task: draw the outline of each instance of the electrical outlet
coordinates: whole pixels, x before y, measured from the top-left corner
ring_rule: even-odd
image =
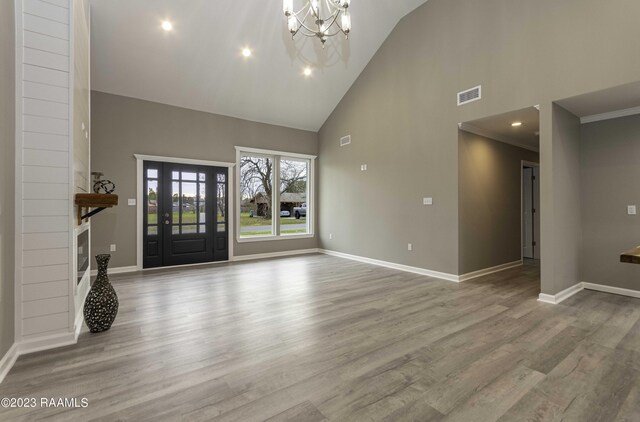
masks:
[[[110,250],[111,252],[115,252],[116,250],[116,244],[111,244],[110,246]]]
[[[408,245],[408,251],[412,251],[413,250],[413,246],[410,242]]]
[[[333,238],[333,236],[331,232],[329,235],[329,239],[332,240]]]
[[[636,205],[629,205],[628,208],[628,215],[637,215],[637,210]]]
[[[128,205],[131,206],[135,206],[137,202],[136,203],[136,199],[128,199]]]
[[[367,169],[367,164],[362,164],[361,167],[361,171],[367,171],[368,167]]]
[[[423,204],[426,205],[433,205],[433,198],[428,197],[424,197],[426,198],[423,198]]]

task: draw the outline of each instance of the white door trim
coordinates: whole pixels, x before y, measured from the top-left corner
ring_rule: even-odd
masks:
[[[521,201],[520,220],[521,224],[520,233],[521,241],[520,243],[521,261],[524,262],[524,252],[523,248],[524,236],[523,237],[524,227],[523,217],[524,209],[524,190],[523,186],[524,180],[524,166],[531,167],[540,167],[540,163],[530,162],[532,161],[521,160],[520,173],[521,178],[520,179],[520,187],[521,193],[520,197]]]
[[[234,173],[233,168],[237,165],[234,163],[182,158],[157,156],[138,154],[133,154],[136,159],[136,181],[137,185],[136,192],[136,254],[136,269],[139,271],[143,269],[143,201],[144,196],[143,191],[144,181],[143,176],[144,161],[150,161],[197,165],[215,167],[225,167],[229,169],[228,174],[228,205],[229,209],[228,214],[228,241],[229,261],[233,261],[234,231],[234,218],[235,214],[234,205]]]
[[[238,189],[235,205],[239,216],[241,208],[240,179],[240,162],[242,153],[249,153],[261,156],[271,156],[283,158],[297,158],[309,161],[308,176],[307,213],[307,233],[282,236],[275,230],[276,224],[272,224],[273,235],[250,237],[241,238],[240,218],[238,218],[234,228],[236,234],[235,241],[239,243],[248,243],[266,241],[275,241],[314,238],[316,236],[315,225],[315,188],[316,180],[315,169],[317,156],[304,154],[290,153],[268,150],[235,146],[236,152],[236,160],[235,175],[239,185],[233,187]],[[278,192],[272,199],[272,208],[278,210],[279,196]],[[276,165],[279,166],[279,160],[277,160]],[[279,171],[278,166],[274,171]]]

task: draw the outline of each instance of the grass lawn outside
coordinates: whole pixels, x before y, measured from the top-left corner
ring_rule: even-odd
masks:
[[[242,236],[256,236],[271,235],[272,220],[261,217],[250,217],[248,213],[241,213],[240,220],[240,227],[256,227],[265,226],[266,231],[260,231],[242,232]],[[306,224],[306,216],[296,220],[294,217],[281,217],[280,220],[282,234],[293,234],[306,233],[306,229],[286,229],[286,225],[297,225]],[[196,224],[197,219],[195,211],[187,211],[182,213],[182,224]],[[158,214],[150,214],[148,217],[148,224],[153,225],[157,224]],[[173,222],[178,223],[179,219],[179,214],[176,210],[172,215]]]
[[[187,211],[182,213],[182,224],[196,224],[196,220],[197,220],[195,211]],[[151,225],[157,224],[157,220],[158,216],[157,214],[149,214],[148,217],[148,224]],[[179,221],[179,211],[173,211],[172,221],[177,224]],[[201,222],[202,225],[205,222]]]
[[[257,232],[242,232],[241,235],[243,237],[248,236],[246,237],[253,236],[265,236],[272,235],[272,231],[265,232],[261,232],[255,231]],[[306,230],[302,229],[300,230],[291,230],[281,231],[281,234],[299,234],[306,233]]]
[[[249,213],[241,213],[240,218],[240,227],[257,226],[272,226],[272,220],[257,216],[252,218],[249,215]],[[280,224],[283,225],[306,224],[306,217],[302,217],[297,220],[293,217],[280,217]]]

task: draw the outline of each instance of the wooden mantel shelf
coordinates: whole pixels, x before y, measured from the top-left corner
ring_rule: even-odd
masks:
[[[76,194],[75,199],[75,203],[78,208],[77,214],[78,220],[78,225],[82,224],[82,220],[87,220],[91,217],[107,208],[110,208],[118,205],[118,195],[110,194]],[[85,214],[82,213],[84,209]]]
[[[627,252],[621,255],[620,261],[624,263],[640,264],[640,246],[639,246],[634,249]]]

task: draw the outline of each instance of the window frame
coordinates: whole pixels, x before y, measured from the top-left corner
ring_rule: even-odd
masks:
[[[286,152],[236,146],[236,180],[234,188],[237,190],[235,223],[236,239],[237,243],[246,243],[266,241],[276,241],[315,238],[315,161],[318,156],[312,155]],[[240,220],[241,203],[242,199],[240,194],[241,190],[240,184],[241,158],[244,155],[272,158],[274,163],[274,174],[273,186],[279,186],[272,198],[272,209],[277,217],[273,219],[272,228],[272,234],[247,237],[242,237],[241,233]],[[280,208],[279,204],[280,196],[280,163],[281,159],[308,160],[307,201],[307,218],[308,232],[299,234],[280,234]]]

